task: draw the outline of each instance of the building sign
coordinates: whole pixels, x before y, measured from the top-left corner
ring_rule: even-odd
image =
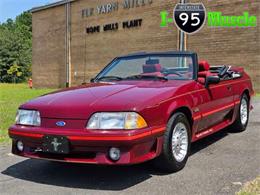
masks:
[[[124,9],[130,9],[140,7],[142,7],[146,5],[151,5],[153,2],[153,0],[124,0],[123,2],[119,3],[120,2],[115,2],[99,5],[97,7],[93,8],[86,8],[82,10],[82,18],[86,18],[94,15],[95,14],[99,15],[104,14],[105,14],[117,11],[121,8]],[[143,20],[141,19],[133,19],[133,20],[111,23],[102,25],[90,26],[86,27],[86,33],[89,34],[111,31],[117,31],[119,28],[126,29],[141,27]]]
[[[134,28],[139,27],[142,25],[142,19],[137,19],[133,20],[125,21],[119,23],[119,22],[108,24],[103,25],[91,26],[86,28],[86,33],[89,34],[98,33],[102,31],[104,32],[109,31],[116,31],[118,30],[120,26],[124,29]]]
[[[91,16],[95,14],[105,14],[117,11],[121,8],[124,9],[128,9],[145,6],[145,5],[149,5],[153,3],[153,0],[125,0],[121,3],[117,2],[107,3],[109,4],[98,5],[97,7],[93,8],[87,8],[83,9],[81,13],[82,13],[82,18],[90,17]]]

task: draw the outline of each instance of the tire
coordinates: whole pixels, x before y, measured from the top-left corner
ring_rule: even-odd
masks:
[[[187,161],[189,154],[190,150],[191,138],[191,134],[190,125],[184,113],[178,112],[173,115],[168,122],[166,131],[164,135],[164,140],[162,148],[162,151],[159,157],[154,160],[154,165],[161,170],[161,171],[170,173],[172,172],[176,172],[182,169],[185,165]],[[179,132],[183,133],[178,135],[180,136],[177,136]],[[182,151],[183,155],[179,152],[177,151]],[[176,129],[181,129],[180,132]],[[182,137],[186,135],[186,138]],[[181,139],[176,139],[178,138],[183,138]],[[185,146],[185,141],[187,142]],[[175,143],[174,145],[173,147],[173,143]]]
[[[247,95],[245,94],[243,94],[241,98],[240,103],[239,110],[235,121],[232,126],[232,131],[237,132],[241,132],[245,131],[248,124],[249,118],[249,99]]]

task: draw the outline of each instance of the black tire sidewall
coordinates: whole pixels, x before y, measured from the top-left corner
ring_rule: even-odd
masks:
[[[175,113],[170,119],[168,122],[167,127],[167,129],[164,137],[164,141],[163,150],[162,152],[165,159],[167,163],[174,171],[177,171],[183,168],[185,165],[187,161],[189,155],[190,149],[191,138],[191,134],[190,125],[185,115],[184,114],[179,112],[180,113]],[[187,153],[184,159],[180,162],[176,160],[173,154],[172,149],[172,136],[174,128],[179,122],[183,123],[185,126],[187,131],[188,137],[188,146]]]
[[[239,110],[238,117],[239,125],[240,125],[242,130],[245,130],[248,124],[249,118],[249,100],[246,94],[243,94],[240,101]],[[241,119],[241,113],[240,111],[243,98],[244,99],[245,99],[247,103],[247,121],[243,126]]]
[[[239,106],[238,111],[235,122],[232,124],[231,129],[232,132],[241,132],[245,131],[249,121],[249,112],[250,114],[249,105],[250,105],[249,98],[244,92],[240,99],[240,103]],[[241,119],[241,114],[240,112],[242,101],[244,98],[247,102],[247,112],[248,110],[247,115],[248,115],[247,117],[247,121],[243,126]]]

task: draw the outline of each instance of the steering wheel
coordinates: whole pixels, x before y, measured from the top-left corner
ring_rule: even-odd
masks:
[[[183,76],[181,73],[175,71],[173,72],[165,72],[167,71],[161,73],[164,74],[166,76],[168,76],[170,74],[174,74],[180,77],[184,77]]]

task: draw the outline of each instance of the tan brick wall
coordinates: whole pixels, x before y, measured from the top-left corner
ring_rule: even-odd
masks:
[[[175,2],[171,0],[155,0],[151,5],[125,10],[120,5],[119,10],[111,13],[91,16],[87,18],[81,18],[81,12],[82,8],[88,8],[112,2],[111,0],[106,0],[98,1],[92,0],[88,1],[80,0],[72,3],[72,54],[71,52],[72,60],[72,80],[74,85],[81,83],[84,79],[84,65],[86,72],[86,79],[88,80],[93,77],[116,56],[131,53],[142,51],[155,51],[176,50],[177,45],[177,32],[175,28],[168,28],[164,29],[160,28],[160,10],[167,10],[171,12]],[[137,28],[129,29],[123,29],[121,25],[118,31],[112,32],[102,32],[94,34],[86,34],[85,31],[87,26],[105,25],[106,24],[118,22],[120,23],[126,20],[139,19],[139,18],[143,19],[142,26]],[[87,48],[85,51],[85,42],[86,41]],[[120,0],[119,3],[124,2]]]
[[[116,1],[106,0],[78,0],[71,3],[71,45],[72,85],[80,84],[84,79],[84,74],[87,81],[94,76],[109,62],[116,56],[141,51],[155,51],[176,50],[177,46],[177,29],[173,23],[167,28],[160,28],[160,11],[166,10],[170,13],[178,0],[153,0],[153,4],[142,7],[125,10],[120,6],[119,10],[111,13],[91,16],[87,18],[81,18],[81,10]],[[210,28],[206,25],[201,31],[188,37],[188,49],[199,53],[199,58],[208,60],[212,65],[221,64],[227,64],[243,66],[249,73],[253,79],[255,88],[260,92],[260,65],[259,38],[260,14],[259,10],[260,2],[248,0],[244,1],[230,0],[209,1],[203,0],[208,11],[221,11],[227,15],[241,15],[244,11],[248,11],[252,15],[258,15],[258,26],[254,28]],[[63,86],[66,80],[65,69],[65,7],[64,5],[33,13],[33,78],[36,86],[56,87]],[[94,34],[86,34],[85,30],[87,26],[101,25],[128,20],[142,18],[143,22],[141,28],[127,29],[123,29],[120,26],[118,31],[112,32],[102,32]],[[195,0],[191,2],[201,2]]]
[[[32,48],[33,52],[32,63],[32,71],[34,87],[52,87],[54,88],[63,86],[66,81],[65,72],[65,34],[65,6],[60,6],[33,13],[32,27],[33,29],[33,39]]]

